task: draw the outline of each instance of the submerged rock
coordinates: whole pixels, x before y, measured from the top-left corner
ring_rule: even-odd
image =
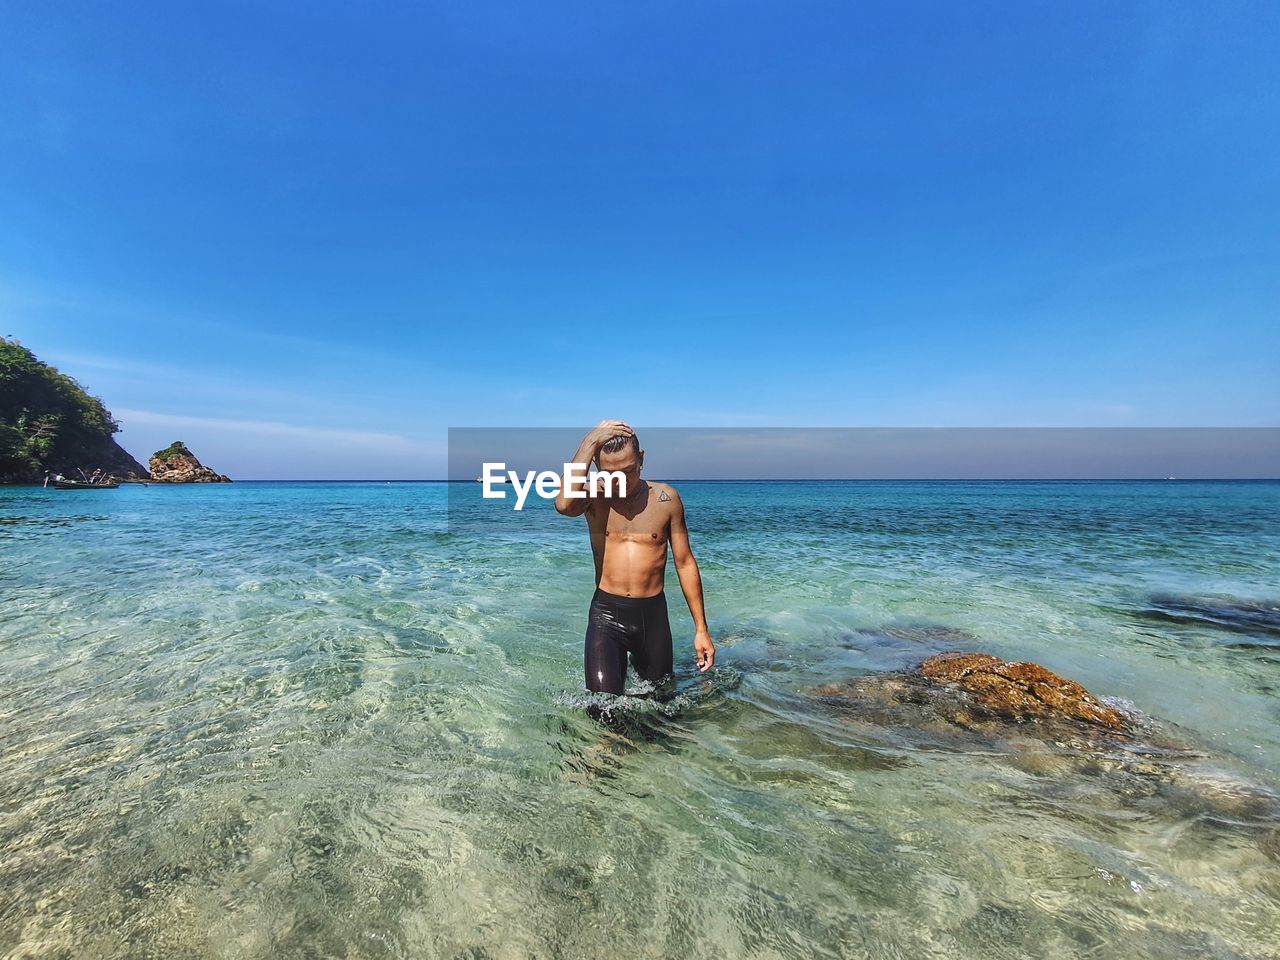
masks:
[[[930,625],[931,626],[891,627],[878,631],[880,634],[900,640],[938,644],[974,643],[979,639],[972,634],[960,629],[946,626]]]
[[[1035,663],[1007,662],[989,654],[953,651],[930,656],[910,673],[876,675],[818,687],[812,691],[815,696],[846,705],[861,703],[883,707],[895,704],[928,705],[932,717],[968,727],[984,722],[1042,720],[1050,726],[1065,724],[1093,725],[1122,734],[1130,722],[1125,714],[1095,697],[1079,684],[1066,679]]]
[[[871,674],[809,689],[807,695],[868,740],[898,749],[974,753],[997,759],[1038,778],[1057,792],[1106,788],[1106,794],[1126,804],[1158,803],[1164,809],[1181,810],[1253,834],[1267,857],[1280,860],[1280,797],[1273,789],[1239,775],[1226,758],[1214,759],[1171,724],[1153,719],[1088,692],[1084,687],[1034,663],[1007,662],[989,654],[953,651],[930,656],[911,670]]]
[[[175,441],[169,447],[155,453],[150,460],[150,472],[152,482],[171,483],[205,483],[232,482],[228,476],[219,474],[201,463],[182,441]]]
[[[1126,611],[1139,619],[1181,627],[1202,628],[1226,633],[1230,638],[1228,645],[1274,647],[1280,644],[1280,601],[1253,600],[1224,597],[1190,596],[1158,593],[1150,596],[1146,602]]]
[[[1030,717],[1053,716],[1100,724],[1111,729],[1120,729],[1127,720],[1121,712],[1102,703],[1078,683],[1065,679],[1037,664],[1026,662],[1005,662],[989,654],[971,653],[942,653],[929,658],[920,665],[919,672],[930,681],[956,684],[971,694],[982,708],[994,714],[1019,719]]]

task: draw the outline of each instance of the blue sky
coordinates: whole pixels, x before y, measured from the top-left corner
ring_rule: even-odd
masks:
[[[606,415],[649,426],[1275,425],[1280,422],[1280,322],[1280,16],[1272,3],[1021,3],[67,4],[6,4],[0,14],[0,327],[101,395],[125,427],[120,440],[138,457],[179,437],[216,468],[237,477],[425,477],[442,475],[447,426],[591,424]]]

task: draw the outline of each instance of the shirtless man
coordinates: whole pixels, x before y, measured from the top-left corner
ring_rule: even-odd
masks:
[[[695,625],[694,647],[698,669],[703,673],[713,667],[715,651],[706,623],[700,574],[690,547],[682,503],[677,491],[666,483],[651,483],[640,478],[644,456],[632,427],[620,421],[604,420],[585,437],[571,462],[583,465],[584,474],[594,459],[600,471],[622,473],[626,478],[626,496],[593,497],[585,481],[571,483],[555,500],[556,511],[567,516],[586,515],[594,558],[597,587],[590,606],[584,653],[587,689],[616,694],[623,693],[628,652],[636,675],[655,683],[673,673],[673,649],[664,590],[667,549],[670,544],[679,581]],[[587,498],[569,498],[568,490],[587,490]]]

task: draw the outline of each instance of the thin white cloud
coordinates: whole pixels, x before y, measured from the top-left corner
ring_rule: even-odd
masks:
[[[233,314],[203,314],[184,307],[134,298],[113,289],[76,286],[60,281],[56,285],[0,273],[0,307],[13,311],[31,312],[36,315],[46,310],[71,311],[82,317],[95,316],[105,319],[126,320],[133,324],[153,325],[166,330],[175,328],[206,330],[221,337],[229,336],[289,348],[292,352],[348,360],[357,356],[369,362],[399,366],[410,364],[418,371],[429,369],[438,376],[451,373],[447,368],[433,366],[427,357],[375,350],[343,336],[326,337],[297,335],[265,328],[260,320]],[[110,366],[103,369],[126,370],[125,366]]]
[[[201,417],[129,408],[120,408],[113,411],[115,418],[123,424],[143,424],[161,426],[187,427],[205,430],[292,437],[302,440],[312,440],[334,443],[364,445],[407,452],[444,453],[444,447],[440,444],[414,441],[396,434],[371,431],[353,431],[322,427],[302,426],[279,421],[230,419]]]
[[[44,355],[49,361],[60,368],[71,366],[150,376],[158,376],[176,379],[180,377],[190,378],[191,371],[177,366],[139,362],[135,360],[92,354],[51,351]]]
[[[203,374],[186,365],[145,362],[130,358],[91,353],[53,350],[45,352],[44,357],[63,372],[75,377],[84,385],[87,380],[82,371],[104,371],[144,379],[153,386],[161,382],[179,384],[186,394],[198,393],[214,400],[241,403],[251,398],[273,404],[299,404],[311,409],[334,405],[320,395],[257,385],[248,385],[232,372],[222,377],[213,373]],[[353,409],[350,403],[342,403],[344,412]]]

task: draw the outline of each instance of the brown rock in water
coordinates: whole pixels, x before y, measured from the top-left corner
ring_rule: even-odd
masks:
[[[954,684],[971,694],[981,708],[993,714],[1018,719],[1043,716],[1065,718],[1096,724],[1115,730],[1123,727],[1126,721],[1121,712],[1102,703],[1079,684],[1065,679],[1037,664],[1024,662],[1006,662],[988,654],[949,652],[929,657],[919,667],[920,674],[932,682]]]
[[[957,682],[977,670],[992,668],[1004,662],[992,655],[979,653],[945,652],[928,658],[919,665],[919,672],[929,679],[941,682]]]
[[[819,686],[810,693],[845,710],[853,709],[870,722],[895,725],[939,722],[969,729],[997,727],[1007,722],[1034,720],[1043,736],[1069,735],[1071,730],[1083,733],[1090,728],[1123,736],[1131,725],[1124,713],[1104,704],[1077,683],[1065,679],[1035,663],[1007,662],[986,653],[949,652],[931,656],[911,672],[872,675]]]
[[[1151,804],[1154,812],[1166,805],[1184,826],[1188,811],[1207,813],[1204,822],[1227,823],[1256,841],[1263,856],[1280,860],[1280,794],[1270,787],[1241,777],[1230,765],[1222,766],[1165,722],[1157,723],[1139,714],[1128,715],[1101,702],[1081,686],[1033,663],[1008,662],[983,653],[950,652],[931,656],[909,671],[869,674],[811,688],[808,693],[855,732],[855,742],[881,743],[891,752],[919,749],[1000,757],[1019,770],[1051,784],[1052,809],[1058,809],[1062,794],[1094,798],[1130,813],[1136,804]]]
[[[180,441],[176,441],[167,448],[156,452],[150,459],[151,482],[170,483],[209,483],[232,482],[228,476],[222,475],[202,464],[188,448]]]

